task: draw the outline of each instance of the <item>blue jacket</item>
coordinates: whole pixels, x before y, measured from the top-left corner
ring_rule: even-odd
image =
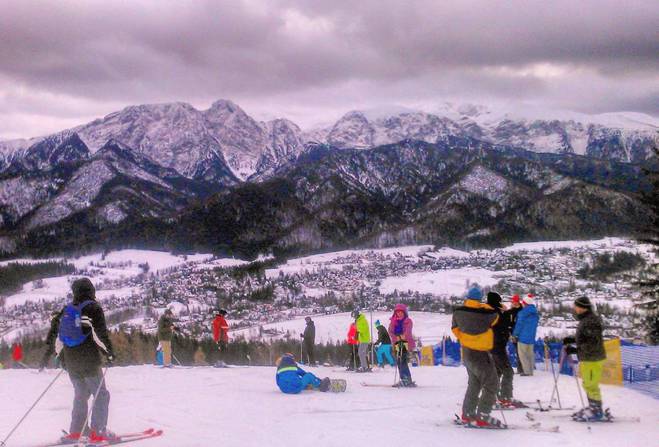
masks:
[[[276,376],[276,382],[281,391],[288,394],[295,394],[300,393],[303,389],[302,377],[307,373],[296,365],[295,360],[288,356],[283,356],[278,366]]]
[[[517,338],[519,342],[526,344],[534,344],[535,342],[536,334],[539,321],[539,315],[536,306],[532,304],[533,305],[526,305],[517,315],[517,319],[513,333],[513,336]]]

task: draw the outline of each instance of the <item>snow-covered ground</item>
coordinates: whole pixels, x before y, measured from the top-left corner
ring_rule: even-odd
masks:
[[[436,295],[449,295],[460,296],[472,284],[476,283],[483,287],[494,286],[501,277],[506,275],[502,272],[495,272],[480,268],[463,268],[461,269],[451,269],[428,272],[413,273],[402,277],[390,277],[385,279],[379,287],[380,293],[392,293],[395,291],[413,291],[421,293],[428,293]]]
[[[106,375],[111,397],[109,427],[118,432],[134,431],[154,427],[165,430],[162,438],[134,443],[144,447],[166,446],[187,447],[219,445],[225,447],[278,446],[333,447],[339,445],[479,446],[508,447],[512,445],[625,447],[652,446],[659,437],[659,402],[628,388],[603,386],[604,403],[617,416],[640,416],[641,422],[619,422],[608,424],[593,424],[590,431],[585,424],[554,418],[557,413],[533,413],[546,426],[560,425],[558,434],[520,430],[497,431],[467,429],[455,426],[450,422],[454,414],[459,412],[466,384],[466,370],[462,367],[421,367],[411,369],[419,388],[413,389],[396,389],[388,387],[361,387],[360,382],[391,384],[394,379],[393,370],[388,369],[370,374],[359,374],[333,371],[329,368],[310,368],[317,375],[348,379],[346,394],[337,394],[306,391],[299,395],[284,395],[276,389],[273,367],[216,369],[208,367],[169,370],[146,366],[111,368]],[[6,447],[25,447],[54,440],[68,425],[73,394],[71,384],[65,376],[60,378],[9,442]],[[0,375],[0,439],[4,437],[56,374],[53,370],[41,373],[28,370],[1,370]],[[549,373],[540,372],[534,377],[515,377],[515,396],[525,401],[548,400],[552,392],[553,382]],[[558,382],[563,405],[580,405],[573,378],[565,376]],[[505,412],[509,424],[528,425],[523,410]]]

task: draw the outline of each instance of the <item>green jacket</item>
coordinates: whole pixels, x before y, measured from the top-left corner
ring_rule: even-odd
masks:
[[[370,329],[369,324],[364,314],[360,314],[356,321],[356,327],[358,334],[358,341],[361,343],[371,343]]]

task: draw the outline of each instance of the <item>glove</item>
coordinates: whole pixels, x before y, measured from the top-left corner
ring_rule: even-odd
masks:
[[[577,350],[578,351],[576,347],[572,345],[567,345],[565,349],[566,354],[569,355],[573,354],[577,354]]]
[[[576,341],[575,337],[565,337],[562,342],[563,342],[564,345],[567,345],[576,343]]]
[[[112,365],[115,358],[113,354],[108,354],[106,358],[107,363],[108,365]]]

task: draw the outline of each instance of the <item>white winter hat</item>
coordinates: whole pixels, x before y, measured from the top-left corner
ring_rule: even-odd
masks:
[[[523,298],[522,302],[526,305],[533,305],[535,301],[534,297],[532,294],[528,294],[527,296]]]

